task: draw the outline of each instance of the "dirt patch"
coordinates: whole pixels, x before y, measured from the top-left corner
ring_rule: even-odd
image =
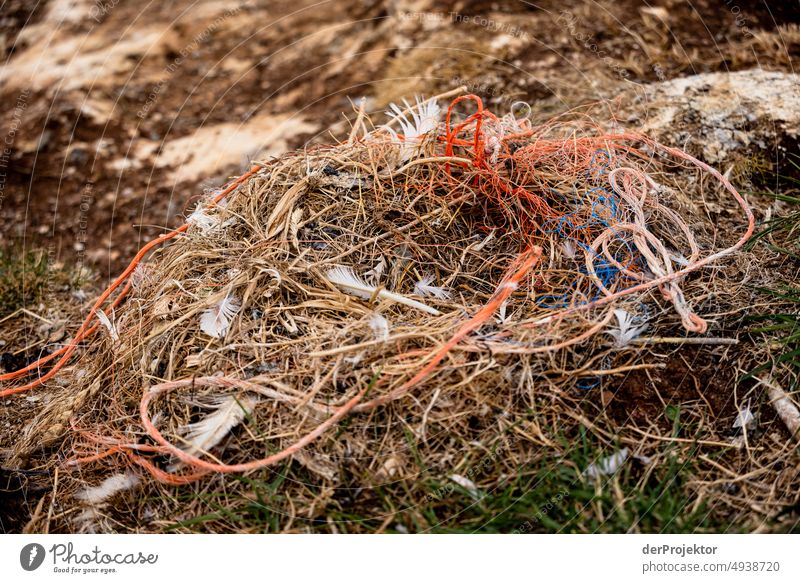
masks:
[[[100,12],[92,2],[52,1],[32,10],[15,1],[4,21],[7,53],[16,39],[13,55],[1,70],[4,98],[26,104],[19,116],[8,110],[0,118],[0,128],[18,127],[9,157],[4,203],[0,209],[3,235],[31,246],[49,247],[59,259],[84,261],[108,277],[118,270],[142,242],[180,221],[193,196],[246,167],[247,160],[222,159],[201,171],[177,168],[191,155],[198,159],[213,156],[214,146],[202,142],[197,152],[176,158],[169,169],[159,151],[180,149],[197,130],[215,126],[234,142],[237,129],[269,115],[301,119],[305,131],[275,142],[267,135],[241,151],[240,159],[258,150],[277,152],[301,145],[319,128],[335,125],[350,108],[348,98],[373,95],[369,108],[383,108],[390,101],[418,92],[428,94],[467,83],[493,106],[507,108],[516,100],[534,103],[540,116],[598,96],[615,97],[623,74],[637,83],[705,71],[762,66],[785,66],[796,47],[787,26],[797,21],[797,12],[785,6],[768,13],[757,3],[740,3],[741,18],[711,3],[660,2],[646,9],[636,3],[562,4],[427,2],[352,4],[270,3],[268,18],[253,18],[259,4],[243,9],[235,2],[210,2],[186,12],[189,2],[140,12],[137,3],[122,2]],[[759,40],[743,33],[743,17],[752,31],[763,33]]]
[[[0,534],[20,533],[30,519],[43,495],[51,489],[51,485],[46,482],[42,483],[42,478],[48,478],[49,472],[45,471],[17,470],[4,469],[0,467],[0,500],[3,510],[0,514]]]
[[[730,354],[730,349],[714,349],[687,346],[671,350],[662,350],[647,360],[661,364],[664,368],[632,371],[612,390],[607,391],[602,397],[609,414],[619,425],[626,425],[632,421],[638,425],[656,424],[669,432],[671,420],[665,416],[665,408],[670,407],[694,406],[701,401],[708,405],[707,411],[714,418],[720,419],[722,424],[730,424],[737,411],[732,390],[736,383],[738,374],[736,370],[737,354]]]

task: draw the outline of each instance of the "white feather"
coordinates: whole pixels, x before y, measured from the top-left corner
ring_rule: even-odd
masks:
[[[510,319],[507,315],[507,310],[508,304],[507,300],[500,305],[498,309],[498,314],[495,320],[500,324],[504,324]]]
[[[217,445],[227,436],[229,432],[246,418],[253,410],[256,403],[254,399],[230,396],[226,396],[220,399],[212,406],[215,410],[199,421],[182,427],[180,432],[189,443],[182,449],[191,455],[206,452]]]
[[[218,216],[214,216],[208,213],[205,206],[202,205],[197,207],[195,211],[186,219],[187,223],[198,228],[204,236],[211,233],[220,228],[221,223]]]
[[[431,285],[434,279],[432,275],[426,275],[415,284],[414,290],[414,294],[424,297],[431,296],[443,300],[449,299],[451,295],[449,291],[443,287],[435,286]]]
[[[457,484],[466,490],[472,498],[477,499],[481,498],[481,494],[476,484],[470,479],[465,477],[458,474],[449,475],[449,479]]]
[[[494,239],[497,229],[493,229],[488,235],[477,243],[472,246],[472,249],[477,252],[481,251]],[[477,235],[473,235],[473,238],[480,238],[480,235],[476,234]]]
[[[365,299],[369,299],[375,296],[409,306],[434,315],[440,315],[439,311],[425,304],[399,294],[394,293],[378,287],[367,284],[362,278],[355,274],[352,268],[344,266],[338,266],[328,271],[326,276],[329,281],[340,288],[347,293]]]
[[[752,429],[755,424],[755,417],[752,412],[748,405],[742,409],[739,410],[732,427],[735,429]]]
[[[684,255],[677,252],[673,252],[669,254],[671,260],[681,267],[685,267],[689,265],[689,261]]]
[[[151,270],[147,264],[141,263],[134,270],[131,274],[130,279],[131,285],[135,291],[139,292],[153,280]]]
[[[139,482],[139,478],[135,474],[128,473],[124,474],[115,474],[106,479],[100,485],[93,487],[88,487],[80,491],[75,495],[76,499],[83,501],[91,505],[97,505],[105,501],[120,492],[134,488]]]
[[[498,161],[499,156],[502,150],[502,142],[498,136],[494,135],[489,136],[484,149],[486,154],[490,154],[490,161],[492,165],[496,165]]]
[[[215,214],[211,214],[207,203],[201,203],[195,210],[186,220],[188,224],[194,226],[204,235],[209,235],[219,231],[227,227],[236,222],[236,218],[231,218],[223,222],[221,215]],[[228,202],[224,199],[214,206],[224,209]]]
[[[384,341],[384,342],[388,340],[390,332],[390,325],[387,319],[383,315],[376,313],[370,317],[369,322],[370,327],[374,334],[376,339]]]
[[[438,124],[440,113],[439,105],[435,100],[424,104],[422,98],[416,97],[416,106],[412,107],[406,100],[402,100],[406,107],[407,113],[394,103],[390,103],[390,110],[385,113],[399,124],[403,133],[402,140],[395,130],[388,126],[384,126],[393,137],[393,142],[401,146],[402,159],[407,160],[414,156],[424,135],[434,130]]]
[[[241,307],[240,301],[234,296],[228,295],[213,306],[209,308],[201,315],[200,322],[201,330],[206,334],[215,338],[223,338],[228,332],[233,317],[237,314]]]
[[[108,330],[113,342],[116,344],[120,343],[120,337],[118,331],[116,327],[111,321],[108,317],[103,310],[97,310],[95,314],[97,318],[104,327]]]
[[[589,478],[595,479],[607,475],[615,474],[628,458],[629,452],[628,448],[624,448],[619,451],[607,457],[601,459],[589,465],[583,473],[583,475]]]
[[[366,279],[376,284],[380,284],[380,282],[387,266],[387,264],[384,256],[381,255],[380,259],[372,269],[368,271],[364,274]]]
[[[102,528],[100,522],[102,515],[101,511],[96,506],[85,506],[79,513],[73,514],[71,521],[71,532],[78,534],[99,534]]]
[[[617,320],[617,327],[604,331],[615,339],[615,346],[620,347],[627,346],[631,341],[639,336],[647,327],[647,323],[637,326],[634,325],[635,316],[622,309],[615,309],[614,314]]]

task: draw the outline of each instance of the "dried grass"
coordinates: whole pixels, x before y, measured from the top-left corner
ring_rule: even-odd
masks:
[[[59,496],[70,496],[88,474],[104,476],[134,467],[152,478],[147,487],[159,489],[160,502],[136,507],[135,518],[172,513],[181,504],[171,486],[191,482],[196,497],[217,489],[236,491],[238,482],[225,482],[218,472],[250,473],[293,456],[313,481],[285,483],[289,530],[299,507],[311,518],[331,500],[336,486],[347,480],[369,489],[408,478],[416,448],[424,447],[427,459],[459,476],[458,450],[477,432],[480,448],[506,450],[498,475],[511,475],[530,460],[534,447],[560,448],[547,429],[558,416],[640,456],[666,438],[657,426],[614,435],[584,415],[574,392],[584,382],[659,366],[645,361],[653,346],[615,347],[607,332],[620,308],[655,330],[700,330],[698,311],[710,320],[731,306],[719,297],[738,293],[720,267],[740,234],[718,234],[697,205],[707,197],[720,198],[725,179],[633,135],[605,133],[582,110],[537,128],[522,120],[465,114],[425,137],[411,161],[402,160],[408,148],[380,128],[366,132],[369,119],[361,116],[350,142],[290,154],[262,164],[261,169],[198,219],[168,246],[154,253],[136,271],[128,297],[113,313],[115,336],[93,335],[70,368],[70,388],[60,391],[13,448],[16,459],[26,459],[60,438],[63,464],[74,472],[63,477]],[[202,403],[228,396],[253,400],[246,417],[213,451],[189,455],[182,448],[182,428],[203,418]],[[237,300],[219,339],[202,331],[203,314],[230,296]],[[354,295],[327,275],[337,265],[351,270],[376,291]],[[414,295],[420,281],[434,281],[449,294]],[[414,298],[441,313],[434,316],[392,296]],[[70,510],[54,518],[69,530]],[[727,448],[729,444],[710,435],[709,446]],[[184,469],[169,471],[176,455]],[[619,168],[616,189],[608,177]]]

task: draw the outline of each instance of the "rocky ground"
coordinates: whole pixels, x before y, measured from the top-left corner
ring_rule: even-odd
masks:
[[[53,0],[42,2],[6,2],[2,18],[3,65],[0,69],[0,92],[6,105],[0,115],[0,132],[6,138],[0,231],[8,244],[49,248],[55,260],[83,261],[104,278],[114,274],[140,243],[177,222],[196,197],[246,166],[249,159],[274,155],[303,144],[342,135],[352,114],[351,102],[366,95],[369,110],[382,110],[391,100],[450,89],[464,84],[503,111],[519,100],[530,103],[541,116],[585,101],[646,93],[646,84],[703,73],[752,69],[789,72],[800,41],[796,10],[753,2],[727,8],[714,2],[639,4],[635,2],[440,2],[424,1],[352,2],[251,2],[223,1],[148,3]],[[773,100],[732,83],[732,90],[770,108]],[[681,81],[655,91],[672,99],[685,92]],[[758,91],[786,94],[786,86],[764,82]],[[673,124],[669,107],[659,112],[658,123]],[[736,131],[747,133],[742,115]],[[792,103],[780,104],[791,116]],[[711,110],[724,118],[726,110]]]

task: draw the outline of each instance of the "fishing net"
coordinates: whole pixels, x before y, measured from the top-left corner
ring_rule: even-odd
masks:
[[[639,341],[647,326],[703,335],[709,327],[703,313],[716,266],[745,242],[753,231],[753,215],[726,177],[680,150],[666,147],[642,135],[602,127],[585,111],[574,111],[539,125],[516,113],[495,116],[474,94],[456,97],[442,113],[436,99],[393,107],[388,124],[374,127],[362,107],[346,142],[298,151],[260,164],[201,202],[183,226],[149,243],[99,298],[73,340],[44,360],[3,377],[2,397],[26,392],[46,384],[59,390],[14,446],[19,458],[56,444],[64,467],[116,471],[125,466],[165,484],[184,484],[215,474],[248,472],[291,457],[322,481],[335,482],[346,464],[375,468],[392,456],[407,457],[409,433],[433,452],[447,450],[457,436],[487,440],[553,393],[589,389],[603,376],[637,363],[618,360],[615,350]],[[723,193],[743,218],[739,239],[722,242],[697,205],[710,193]]]

